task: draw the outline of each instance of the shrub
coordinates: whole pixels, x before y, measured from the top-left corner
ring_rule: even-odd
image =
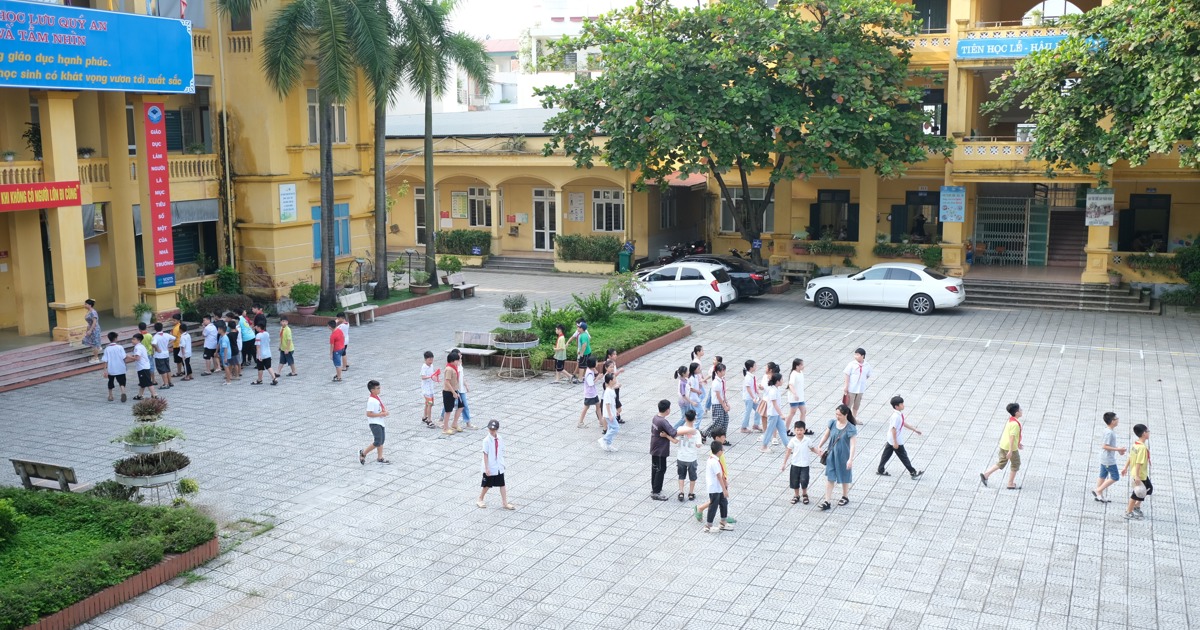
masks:
[[[474,255],[474,248],[479,247],[479,255],[486,255],[490,254],[491,236],[490,231],[467,229],[457,229],[459,230],[436,231],[436,253],[442,254]]]
[[[410,272],[410,283],[414,285],[426,285],[430,278],[430,273],[420,270],[414,270]]]
[[[500,322],[515,324],[519,323],[532,322],[532,314],[525,312],[510,312],[508,313],[503,313],[499,318]]]
[[[569,336],[575,322],[583,318],[582,312],[575,306],[569,305],[559,309],[553,309],[549,301],[540,306],[535,305],[532,310],[533,320],[533,330],[538,334],[540,339],[552,341],[556,339],[555,326],[559,324],[564,325]]]
[[[168,407],[167,401],[164,398],[158,397],[143,400],[136,403],[131,407],[131,412],[135,419],[151,419],[158,420]]]
[[[198,492],[200,488],[198,483],[195,479],[189,478],[183,478],[178,481],[177,486],[177,490],[179,494],[186,496],[194,494]]]
[[[119,501],[132,501],[141,502],[142,497],[138,496],[139,489],[135,487],[127,487],[115,481],[110,479],[98,483],[86,493],[90,495],[105,499]]]
[[[1185,247],[1177,248],[1174,259],[1179,275],[1185,279],[1190,279],[1192,275],[1200,271],[1200,244],[1194,243]],[[1192,286],[1197,284],[1191,281]]]
[[[460,272],[463,267],[462,261],[457,256],[451,255],[445,255],[440,258],[437,265],[439,268],[448,274],[452,274]]]
[[[923,264],[929,268],[935,268],[941,265],[943,255],[941,246],[934,246],[923,248],[920,255]]]
[[[637,290],[645,286],[644,282],[638,278],[637,274],[631,271],[617,274],[608,280],[605,285],[605,288],[611,290],[618,300],[622,302],[626,302],[638,296]]]
[[[124,434],[111,441],[116,442],[121,442],[138,445],[147,445],[158,444],[175,439],[185,439],[181,429],[153,424],[144,424],[134,427]]]
[[[613,297],[613,289],[606,285],[598,292],[584,297],[572,293],[573,300],[580,311],[584,320],[588,322],[604,322],[609,321],[619,308],[620,302]]]
[[[320,293],[320,286],[307,281],[299,281],[292,285],[289,291],[289,296],[297,305],[304,306],[317,305]]]
[[[612,236],[569,235],[558,235],[555,239],[555,249],[559,258],[564,261],[616,262],[623,243],[616,237]]]
[[[6,499],[0,499],[0,548],[3,548],[15,535],[25,517],[17,512],[11,501]]]
[[[145,477],[174,472],[182,469],[190,465],[190,460],[186,455],[173,451],[167,451],[162,453],[137,455],[118,460],[114,465],[114,470],[117,474],[132,477]]]
[[[217,269],[216,287],[218,293],[227,294],[240,294],[242,291],[242,286],[240,274],[234,267],[226,265]]]
[[[224,315],[224,313],[232,311],[236,312],[243,309],[248,310],[253,306],[253,301],[248,295],[221,293],[216,295],[201,297],[195,301],[195,308],[200,315],[211,314]]]
[[[508,295],[503,300],[503,307],[510,312],[515,313],[524,310],[528,304],[528,300],[524,294]]]

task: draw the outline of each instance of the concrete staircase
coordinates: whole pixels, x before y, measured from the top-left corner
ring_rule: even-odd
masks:
[[[965,305],[1013,308],[1036,308],[1040,309],[1161,315],[1161,306],[1157,300],[1143,298],[1141,292],[1128,286],[1092,285],[1044,282],[964,279],[966,294]]]
[[[1055,210],[1050,213],[1050,219],[1047,266],[1082,268],[1086,263],[1085,249],[1088,237],[1088,229],[1085,224],[1084,211],[1077,211]]]
[[[507,256],[491,256],[484,262],[484,269],[518,273],[540,274],[554,272],[554,266],[553,259],[547,258],[527,258]]]

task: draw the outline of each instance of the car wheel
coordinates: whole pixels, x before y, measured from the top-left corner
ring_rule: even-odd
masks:
[[[814,302],[819,308],[826,309],[830,309],[836,307],[839,301],[836,292],[828,288],[823,288],[818,290],[814,297]]]
[[[643,306],[643,302],[641,296],[633,296],[626,301],[625,304],[628,310],[635,311],[639,309]]]
[[[728,308],[731,303],[732,302],[724,302],[717,308],[720,310],[724,310]]]
[[[736,287],[733,288],[734,294],[734,296],[732,301],[737,301],[741,299],[742,299],[743,295]]]
[[[909,305],[909,309],[913,314],[920,315],[928,315],[934,311],[934,305],[930,296],[923,294],[915,294],[910,300]]]
[[[703,297],[698,299],[695,307],[697,312],[702,315],[712,315],[716,310],[716,304],[711,298]]]

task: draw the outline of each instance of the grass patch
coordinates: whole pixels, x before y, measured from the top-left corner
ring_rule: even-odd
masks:
[[[602,360],[608,349],[615,349],[619,352],[626,351],[681,328],[686,324],[680,318],[652,313],[619,311],[606,321],[589,321],[588,329],[592,336],[592,357]],[[553,348],[555,340],[554,321],[543,320],[535,322],[532,332],[539,334],[540,343],[530,354],[531,364],[539,369],[544,359],[553,357]],[[560,317],[564,314],[569,317],[560,322],[567,325],[568,337],[573,330],[575,319],[563,309],[555,313]],[[567,360],[577,359],[575,343],[569,343],[567,350]],[[549,331],[543,330],[548,325]]]
[[[387,299],[382,300],[368,299],[367,304],[378,306],[382,306],[423,296],[415,295],[408,289],[397,290],[393,289]],[[427,294],[434,294],[450,290],[449,285],[441,284],[436,288],[430,288]],[[319,310],[315,312],[316,315],[334,317],[336,313],[344,310],[339,307],[339,309],[323,311]]]
[[[199,575],[194,572],[189,570],[190,571],[185,571],[179,574],[178,577],[184,580],[183,586],[188,586],[208,579],[207,577]]]
[[[215,524],[194,509],[147,506],[84,495],[55,492],[33,492],[18,488],[0,488],[0,499],[7,499],[22,517],[14,535],[0,549],[0,630],[21,628],[134,575],[160,562],[164,554],[184,552],[208,541],[215,535]]]

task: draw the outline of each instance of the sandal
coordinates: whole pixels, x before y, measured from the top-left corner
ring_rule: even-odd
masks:
[[[342,382],[342,378],[340,377],[335,377],[331,380],[334,382]]]
[[[803,504],[808,505],[810,502],[809,496],[805,494],[806,495],[803,495],[801,500]]]
[[[689,493],[688,495],[688,499],[689,501],[693,501],[696,499],[696,495],[693,493]]]
[[[380,458],[381,459],[377,459],[377,463],[382,464],[392,464],[391,460]]]
[[[507,510],[511,511],[516,509],[516,505],[509,503],[504,505],[504,509]]]
[[[839,500],[837,504],[839,506],[843,506],[847,505],[850,501],[848,497],[846,496],[842,496]]]
[[[249,384],[254,385],[259,385],[263,384],[263,381],[261,380],[255,380],[257,381],[253,381]]]
[[[133,400],[137,400],[138,401],[143,400],[143,396],[139,395],[132,397]]]
[[[799,503],[801,497],[795,496],[791,498],[790,503],[794,505],[795,504]]]
[[[679,492],[677,497],[680,502],[682,502],[685,500],[685,496],[683,492]]]
[[[427,427],[432,428],[436,428],[433,422],[428,418],[422,418],[422,421]]]
[[[360,450],[358,453],[359,455],[360,465],[365,465],[365,455],[364,451]]]
[[[277,377],[273,379],[270,384],[273,386],[277,386],[278,384],[278,379]]]
[[[828,511],[832,508],[831,507],[830,503],[827,501],[823,501],[822,503],[818,505],[818,509],[822,511]]]

